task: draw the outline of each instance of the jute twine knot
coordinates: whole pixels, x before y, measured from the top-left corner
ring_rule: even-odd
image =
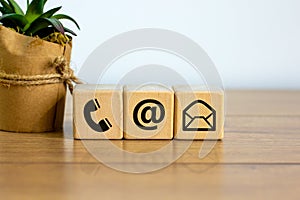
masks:
[[[4,86],[9,87],[12,85],[19,86],[35,86],[48,84],[52,84],[64,82],[68,87],[71,93],[73,92],[73,87],[74,89],[73,83],[79,84],[83,83],[74,75],[74,72],[69,66],[64,56],[60,56],[56,58],[52,64],[52,68],[53,66],[56,70],[57,72],[56,74],[34,75],[24,75],[12,74],[8,74],[4,72],[0,72],[0,85]]]
[[[74,87],[72,82],[76,83],[77,84],[81,84],[82,82],[74,75],[74,71],[69,67],[66,60],[64,56],[59,56],[54,60],[53,65],[56,69],[59,74],[61,74],[61,80],[62,80],[67,84],[69,89],[72,94]]]

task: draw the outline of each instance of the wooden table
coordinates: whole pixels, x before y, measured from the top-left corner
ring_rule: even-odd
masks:
[[[145,174],[132,174],[124,173],[111,169],[97,161],[86,149],[81,141],[73,140],[72,135],[71,98],[68,99],[64,132],[41,134],[21,134],[0,132],[0,199],[7,199],[140,199],[144,200],[149,199],[300,199],[300,92],[294,91],[228,91],[226,98],[226,124],[225,139],[216,143],[212,151],[204,159],[199,159],[198,154],[203,141],[195,141],[184,155],[174,163],[161,170]],[[168,141],[114,141],[115,145],[128,151],[137,152],[149,152],[166,145]],[[158,161],[154,159],[153,163],[144,163],[144,165],[156,165]],[[112,158],[116,164],[120,157]],[[109,149],[101,149],[109,155]],[[125,165],[129,165],[137,163],[120,163]]]

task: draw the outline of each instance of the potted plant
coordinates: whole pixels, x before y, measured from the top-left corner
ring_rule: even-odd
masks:
[[[72,44],[72,38],[69,34],[76,36],[73,31],[63,26],[60,20],[64,19],[73,21],[79,30],[78,25],[74,19],[64,14],[56,14],[62,7],[54,8],[44,12],[44,7],[47,0],[27,0],[27,11],[24,13],[18,4],[13,0],[0,0],[0,11],[2,15],[0,18],[0,119],[0,130],[15,132],[44,132],[58,130],[62,128],[63,124],[66,90],[67,84],[72,91],[72,81],[78,82],[69,66]]]

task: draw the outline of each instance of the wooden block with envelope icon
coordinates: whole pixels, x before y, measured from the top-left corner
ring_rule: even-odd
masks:
[[[223,139],[224,135],[224,94],[223,90],[216,88],[207,88],[203,86],[174,86],[173,88],[175,92],[175,113],[174,134],[174,138],[179,139],[196,139],[203,140],[207,139],[214,140]]]
[[[123,87],[115,85],[98,85],[82,84],[75,87],[73,94],[73,107],[74,139],[122,139],[123,137]]]

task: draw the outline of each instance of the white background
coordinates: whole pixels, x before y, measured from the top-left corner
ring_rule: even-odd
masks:
[[[213,60],[222,78],[224,84],[227,89],[241,89],[245,88],[252,89],[300,89],[300,0],[181,0],[116,0],[98,1],[94,0],[78,1],[68,1],[48,0],[47,8],[63,4],[63,12],[72,16],[78,21],[82,29],[74,40],[73,59],[73,67],[79,69],[92,51],[103,42],[115,35],[135,29],[144,28],[161,28],[176,31],[187,36],[199,44]],[[70,28],[77,30],[71,23]]]

